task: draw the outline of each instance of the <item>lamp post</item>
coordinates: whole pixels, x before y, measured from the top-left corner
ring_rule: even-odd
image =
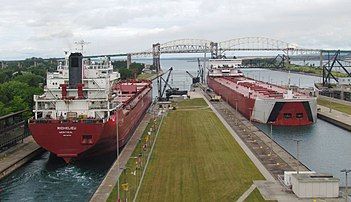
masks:
[[[118,131],[119,123],[118,114],[118,110],[116,110],[116,145],[117,149],[116,147],[117,159],[116,157],[117,161],[117,169],[121,168],[120,167],[119,162],[118,156],[119,158],[119,129]],[[117,188],[118,186],[117,193],[117,201],[120,202],[120,187],[119,178],[118,176],[117,183]]]
[[[297,151],[297,162],[298,160],[297,168],[297,174],[299,174],[299,163],[300,165],[299,156],[299,142],[303,141],[300,139],[294,139],[295,143],[296,141]]]
[[[273,122],[272,121],[268,122],[270,123],[270,135],[271,139],[270,143],[271,149],[270,153],[272,156],[273,150]]]
[[[331,91],[329,94],[330,97],[329,102],[329,113],[333,112],[332,111],[332,106],[331,108],[332,104],[331,100],[332,96]]]
[[[249,120],[251,124],[252,120],[253,108],[248,108],[249,110]]]
[[[351,172],[351,170],[349,169],[344,169],[339,172],[344,172],[345,174],[345,201],[347,202],[348,200],[348,173]]]
[[[235,121],[235,125],[238,125],[238,104],[237,106],[238,102],[237,104],[238,100],[239,99],[234,99],[235,103],[235,108],[236,112],[235,117],[236,115]]]

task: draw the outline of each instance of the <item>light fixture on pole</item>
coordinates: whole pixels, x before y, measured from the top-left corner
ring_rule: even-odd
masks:
[[[351,172],[351,170],[349,169],[344,169],[339,172],[344,172],[345,174],[345,201],[347,202],[348,200],[348,173]]]
[[[270,152],[272,156],[273,152],[273,122],[271,121],[269,121],[270,125],[270,139],[271,137],[270,143],[271,151]]]
[[[298,161],[297,168],[297,174],[299,174],[299,166],[300,162],[299,157],[299,142],[303,141],[300,139],[294,139],[295,143],[296,141],[297,151],[297,163]]]
[[[116,110],[116,148],[117,146],[116,151],[117,155],[116,160],[117,160],[117,164],[118,172],[120,167],[119,162],[119,158],[118,160],[119,154],[119,133],[118,128],[119,124],[117,123],[119,123],[118,112],[118,107]],[[117,201],[120,202],[120,188],[119,177],[118,175],[117,184]]]

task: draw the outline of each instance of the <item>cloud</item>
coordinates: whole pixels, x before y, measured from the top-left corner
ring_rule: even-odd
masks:
[[[253,36],[263,36],[280,39],[310,48],[334,48],[351,49],[351,43],[347,41],[351,36],[350,23],[351,15],[349,11],[351,1],[343,0],[248,0],[243,1],[235,0],[223,0],[219,1],[207,0],[146,0],[90,0],[86,1],[72,0],[63,0],[49,1],[35,0],[29,1],[13,0],[3,4],[0,10],[0,41],[2,45],[0,49],[1,59],[20,59],[27,56],[56,57],[62,56],[63,50],[74,50],[74,41],[83,39],[90,42],[86,49],[88,54],[99,54],[148,50],[152,43],[161,42],[161,43],[180,38],[201,38],[216,41],[220,41],[238,37]]]

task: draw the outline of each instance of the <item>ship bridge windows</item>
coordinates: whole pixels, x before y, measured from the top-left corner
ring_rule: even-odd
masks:
[[[292,118],[292,114],[290,113],[284,113],[283,115],[285,119],[289,119]]]

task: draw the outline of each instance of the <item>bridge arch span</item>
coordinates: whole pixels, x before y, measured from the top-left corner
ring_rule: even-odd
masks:
[[[160,52],[163,53],[200,53],[207,52],[210,48],[211,41],[203,39],[178,39],[180,40],[175,40],[160,44]]]
[[[279,51],[291,49],[296,49],[300,48],[297,45],[279,40],[266,37],[242,37],[240,38],[236,38],[219,42],[219,46],[221,51],[240,50],[275,50]]]

